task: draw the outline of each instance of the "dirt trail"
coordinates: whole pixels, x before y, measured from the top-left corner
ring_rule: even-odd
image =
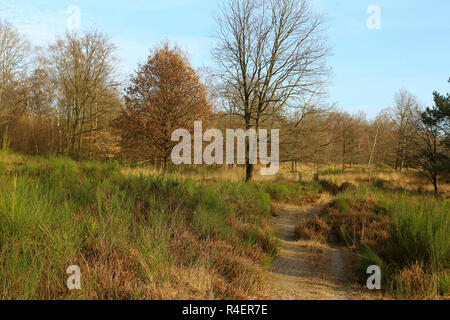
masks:
[[[281,216],[274,218],[278,236],[281,242],[281,249],[272,271],[268,273],[271,290],[268,299],[283,300],[337,300],[360,299],[360,291],[352,288],[352,284],[349,279],[351,266],[351,252],[347,249],[334,244],[326,245],[311,241],[295,241],[295,227],[301,218],[307,216],[313,216],[319,214],[322,208],[333,200],[332,196],[324,195],[318,203],[302,207],[290,206],[285,207]]]

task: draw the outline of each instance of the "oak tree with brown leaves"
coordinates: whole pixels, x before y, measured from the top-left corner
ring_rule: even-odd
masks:
[[[149,161],[151,156],[159,157],[166,169],[168,159],[176,142],[171,141],[172,133],[177,129],[182,128],[193,132],[194,121],[204,121],[207,126],[212,117],[212,108],[207,98],[207,91],[196,72],[191,66],[184,53],[179,48],[172,48],[167,44],[152,50],[147,62],[139,67],[136,73],[131,79],[131,85],[126,89],[125,102],[125,107],[122,114],[116,122],[121,131],[125,142],[132,144],[138,140],[142,150],[150,150],[144,155]]]

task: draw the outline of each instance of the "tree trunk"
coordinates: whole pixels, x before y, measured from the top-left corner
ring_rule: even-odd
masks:
[[[245,182],[250,182],[253,178],[253,173],[254,165],[250,163],[250,143],[249,139],[251,138],[247,138],[245,142],[245,149],[246,157],[245,155],[246,171],[246,175]],[[250,119],[248,118],[246,118],[246,130],[249,130],[250,128]]]
[[[253,178],[254,165],[249,163],[247,163],[246,166],[246,182],[250,182]]]
[[[346,142],[344,137],[343,143],[342,158],[342,171],[345,171],[345,167],[346,155]]]
[[[376,148],[378,136],[380,128],[378,125],[377,129],[373,144],[370,154],[369,163],[368,162],[369,172],[369,184],[371,184],[372,178],[372,166],[374,155],[375,150]]]
[[[437,177],[435,177],[437,176],[433,177],[433,183],[435,194],[438,195],[438,188],[437,181]]]
[[[165,175],[165,174],[167,170],[167,162],[168,158],[167,155],[164,155],[162,167],[163,167],[162,170],[163,175]]]
[[[400,170],[402,172],[404,168],[405,161],[406,155],[407,144],[406,137],[405,137],[403,142],[402,151],[402,157],[401,161]]]
[[[400,138],[397,145],[396,154],[395,167],[395,171],[398,171],[399,167],[399,157],[401,149],[401,142]]]
[[[250,146],[249,139],[246,139],[245,146],[246,144],[246,151],[245,149],[246,155],[246,175],[245,182],[250,182],[253,178],[253,173],[254,165],[250,163]]]

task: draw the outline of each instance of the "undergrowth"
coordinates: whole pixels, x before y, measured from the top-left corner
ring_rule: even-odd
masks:
[[[242,299],[263,297],[265,289],[261,276],[263,268],[269,266],[277,251],[277,242],[269,224],[271,196],[263,185],[223,182],[200,183],[187,179],[180,180],[158,176],[135,176],[123,174],[120,165],[115,162],[75,161],[59,157],[43,158],[19,156],[2,152],[0,156],[0,299]],[[82,273],[82,291],[69,291],[66,286],[67,269],[71,264],[80,266]]]
[[[371,265],[378,265],[382,270],[383,286],[390,295],[411,298],[422,298],[449,297],[450,247],[450,200],[443,198],[432,198],[406,192],[394,192],[378,187],[362,186],[357,191],[353,190],[339,194],[334,202],[323,211],[320,219],[326,221],[342,243],[356,249],[359,253],[358,268],[365,280],[367,267]]]

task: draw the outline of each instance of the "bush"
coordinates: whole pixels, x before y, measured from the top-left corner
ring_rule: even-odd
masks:
[[[350,209],[350,202],[348,199],[342,198],[337,198],[332,205],[333,206],[338,209],[341,213],[349,213]]]
[[[323,212],[323,217],[332,227],[335,233],[339,235],[339,239],[344,243],[350,246],[356,247],[363,243],[377,250],[381,250],[389,239],[390,220],[389,215],[385,208],[381,207],[372,200],[352,200],[345,197],[339,197]]]
[[[361,188],[356,191],[346,192],[340,195],[336,201],[323,211],[322,218],[333,227],[332,231],[338,233],[342,241],[350,246],[359,247],[359,266],[362,276],[366,277],[365,270],[369,265],[378,265],[382,270],[384,285],[393,294],[409,297],[428,298],[448,294],[450,260],[450,200],[435,198],[426,200],[421,196],[415,196],[405,193],[401,194],[383,191],[377,188]]]
[[[316,216],[313,218],[305,218],[301,220],[295,229],[295,233],[298,240],[314,240],[318,241],[322,243],[327,243],[328,239],[331,229],[326,222],[324,222],[320,217]]]
[[[450,296],[450,271],[446,270],[446,271],[439,275],[439,288],[440,294],[444,297],[449,298]]]
[[[342,192],[344,192],[350,190],[356,190],[356,186],[351,183],[347,182],[345,182],[339,187],[339,191]]]
[[[395,245],[391,249],[390,255],[396,257],[396,261],[404,265],[410,264],[419,261],[435,270],[441,270],[450,268],[450,201],[429,200],[426,202],[419,198],[412,198],[404,195],[397,198],[389,204],[392,212],[394,227],[391,231],[391,236],[392,240]]]
[[[340,190],[338,186],[337,185],[326,180],[322,180],[319,182],[323,189],[323,191],[327,192],[333,195],[337,195],[338,194]]]
[[[321,175],[332,175],[341,174],[344,172],[340,169],[335,168],[331,167],[330,167],[325,170],[321,172]]]
[[[314,172],[313,181],[316,182],[320,182],[320,174],[321,173],[317,172],[315,174]]]
[[[297,205],[302,205],[314,202],[319,198],[318,194],[320,189],[320,185],[314,184],[288,183],[277,183],[271,182],[263,184],[263,188],[265,192],[269,194],[272,201],[284,203],[289,203]]]
[[[254,183],[242,183],[218,182],[215,185],[216,190],[223,200],[228,206],[231,206],[239,217],[248,218],[252,217],[256,215],[260,216],[269,217],[271,210],[270,204],[271,202],[270,195],[265,192],[262,187]]]
[[[394,275],[393,276],[391,287],[391,291],[396,294],[400,294],[402,296],[410,298],[421,298],[426,299],[435,297],[437,292],[439,292],[439,280],[435,274],[426,271],[422,262],[417,262],[405,267]]]
[[[265,184],[264,188],[266,192],[270,195],[271,199],[278,202],[287,202],[290,196],[291,198],[292,194],[292,190],[289,190],[288,186],[284,184],[275,184],[269,183],[271,184]]]

